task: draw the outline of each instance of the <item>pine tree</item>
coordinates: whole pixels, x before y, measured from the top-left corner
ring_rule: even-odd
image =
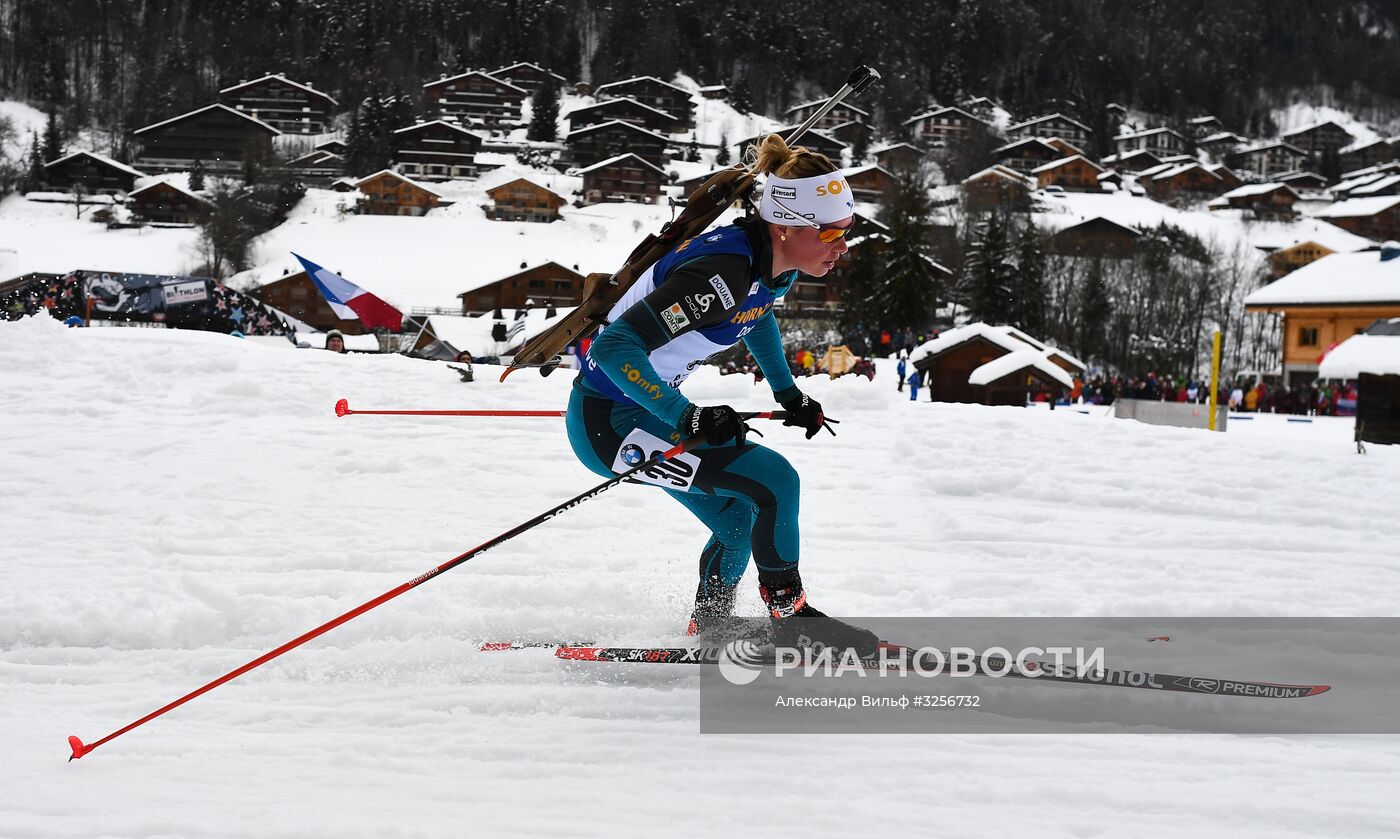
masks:
[[[976,236],[968,251],[959,291],[973,318],[994,324],[1004,324],[1010,320],[1014,277],[1014,267],[1009,258],[1010,245],[1005,220],[994,211],[977,226]]]
[[[885,250],[876,300],[879,326],[892,328],[909,327],[920,330],[927,326],[927,313],[937,305],[938,292],[927,252],[929,219],[932,207],[929,199],[927,170],[919,170],[901,181],[885,196],[881,214],[890,231],[888,244]]]
[[[206,172],[202,160],[196,159],[193,164],[189,178],[189,187],[192,192],[199,192],[204,189]]]
[[[729,165],[732,159],[727,134],[727,132],[721,132],[719,140],[719,147],[715,158],[715,162],[718,167],[725,167]]]
[[[551,142],[557,139],[557,125],[560,106],[557,85],[552,74],[548,75],[544,83],[535,95],[533,99],[531,120],[527,132],[527,139],[536,141]]]
[[[64,146],[56,112],[50,109],[48,116],[43,139],[43,148],[44,162],[51,162],[63,156]]]
[[[25,175],[22,181],[21,192],[36,191],[42,188],[47,179],[47,173],[43,163],[45,163],[43,150],[37,133],[32,133]]]
[[[1038,232],[1033,224],[1028,224],[1021,232],[1017,246],[1018,255],[1011,322],[1030,334],[1038,336],[1044,331],[1046,317],[1045,258]]]
[[[754,107],[752,94],[746,77],[740,75],[730,87],[729,101],[732,107],[741,114],[751,113]]]
[[[1107,328],[1112,316],[1112,302],[1104,273],[1104,267],[1101,259],[1096,258],[1091,263],[1088,274],[1080,292],[1078,328],[1079,337],[1078,344],[1087,359],[1104,359],[1108,346]]]

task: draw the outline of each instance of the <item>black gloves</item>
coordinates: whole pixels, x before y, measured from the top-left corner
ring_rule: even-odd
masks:
[[[839,422],[825,417],[820,403],[805,394],[799,392],[797,396],[781,403],[788,414],[784,421],[783,425],[805,428],[806,438],[811,439],[824,427],[834,436],[835,432],[831,425]]]
[[[733,438],[737,447],[743,444],[748,427],[734,410],[726,405],[707,407],[691,405],[682,415],[678,428],[680,432],[690,437],[701,436],[710,446],[720,446]]]

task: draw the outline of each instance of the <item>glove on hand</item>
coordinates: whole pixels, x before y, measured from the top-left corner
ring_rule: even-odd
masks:
[[[824,427],[834,436],[835,432],[830,425],[839,421],[826,418],[820,403],[805,394],[799,393],[799,395],[783,403],[782,406],[788,414],[784,421],[783,425],[800,427],[806,429],[806,438],[811,439]]]
[[[743,444],[748,427],[734,410],[726,405],[707,407],[693,405],[683,414],[677,429],[689,437],[701,436],[710,446],[719,446],[733,439],[737,447]]]

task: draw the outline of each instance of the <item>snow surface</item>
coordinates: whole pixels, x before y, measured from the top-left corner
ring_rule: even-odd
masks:
[[[808,836],[1395,836],[1396,738],[1181,735],[700,736],[696,674],[687,668],[561,664],[546,654],[475,652],[481,639],[589,638],[619,643],[675,641],[690,606],[703,529],[670,499],[650,488],[623,486],[68,764],[67,734],[94,740],[318,624],[412,578],[599,481],[574,461],[559,421],[333,416],[337,397],[357,408],[562,408],[570,378],[519,373],[502,385],[484,365],[471,385],[440,364],[383,356],[276,350],[217,334],[143,329],[67,330],[46,317],[0,324],[4,562],[0,567],[0,699],[5,731],[0,774],[0,835],[29,837],[110,836],[745,835],[772,837],[775,818]],[[1267,415],[1214,435],[1080,413],[908,402],[884,361],[877,377],[802,382],[842,423],[839,437],[806,441],[794,429],[765,429],[803,476],[804,575],[816,605],[839,615],[1395,615],[1400,451],[1379,445],[1355,455],[1348,419],[1295,424]],[[690,398],[756,409],[772,405],[766,385],[700,368],[685,385]],[[739,600],[742,613],[760,613],[751,575]]]
[[[1326,354],[1319,366],[1318,375],[1323,378],[1340,379],[1357,379],[1362,372],[1385,375],[1400,375],[1400,335],[1386,335],[1356,334],[1347,339]]]

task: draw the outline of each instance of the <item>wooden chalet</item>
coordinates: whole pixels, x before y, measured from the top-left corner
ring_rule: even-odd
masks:
[[[1292,187],[1281,183],[1265,183],[1263,184],[1248,184],[1226,192],[1210,205],[1213,209],[1225,208],[1251,211],[1255,218],[1264,219],[1289,219],[1295,215],[1294,204],[1302,198]]]
[[[825,131],[810,130],[798,140],[797,145],[824,154],[834,162],[840,163],[843,150],[848,149],[848,144],[833,137]],[[767,132],[740,140],[733,144],[738,150],[738,159],[742,159],[746,148],[751,145],[758,145],[768,136],[775,133],[785,137],[797,127],[796,125],[778,127]]]
[[[861,136],[869,137],[873,134],[870,126],[864,123],[849,122],[840,124],[823,130],[830,136],[852,147],[859,145]]]
[[[136,160],[137,167],[145,171],[160,172],[191,169],[196,161],[200,161],[206,170],[213,173],[239,172],[249,151],[254,150],[266,158],[272,155],[272,138],[281,134],[278,129],[249,115],[223,104],[214,104],[135,130],[132,137],[141,149]]]
[[[1113,138],[1117,154],[1121,156],[1134,151],[1145,151],[1162,158],[1185,153],[1187,149],[1186,139],[1172,128],[1159,127],[1150,129],[1121,134]]]
[[[1009,141],[1014,141],[1034,137],[1061,137],[1081,147],[1087,147],[1093,133],[1092,129],[1080,122],[1062,114],[1056,113],[1025,121],[1009,126],[1006,132]]]
[[[904,121],[901,125],[911,142],[924,149],[943,148],[954,142],[961,140],[974,130],[990,131],[991,127],[989,123],[981,118],[959,107],[940,107],[917,115]]]
[[[655,203],[661,194],[665,176],[662,169],[633,153],[626,153],[594,164],[578,172],[583,178],[583,201],[585,205],[607,202]]]
[[[843,171],[846,180],[856,200],[861,201],[874,202],[900,182],[898,177],[876,164],[870,164]]]
[[[1271,279],[1276,280],[1325,256],[1330,255],[1336,251],[1314,241],[1308,240],[1279,249],[1268,255],[1266,259],[1269,266]]]
[[[1361,185],[1357,186],[1348,192],[1347,198],[1358,198],[1378,196],[1389,196],[1400,195],[1400,172],[1383,176]]]
[[[1198,150],[1206,153],[1217,160],[1226,159],[1240,148],[1246,144],[1245,138],[1230,132],[1222,132],[1210,135],[1197,141],[1196,145]]]
[[[525,89],[477,69],[423,84],[425,109],[431,117],[448,119],[469,124],[474,122],[491,127],[518,126],[522,117],[522,103],[530,95]]]
[[[431,120],[393,131],[390,137],[395,167],[406,175],[428,181],[440,181],[455,178],[470,178],[476,176],[475,156],[480,150],[483,140],[481,136],[453,123],[440,120]]]
[[[1288,185],[1296,190],[1307,190],[1320,191],[1325,189],[1329,183],[1328,179],[1321,175],[1310,171],[1297,171],[1280,175],[1276,182]]]
[[[1302,150],[1315,159],[1320,159],[1323,155],[1338,154],[1342,148],[1352,145],[1357,138],[1334,121],[1329,120],[1285,133],[1280,137],[1284,142]]]
[[[46,187],[51,190],[65,192],[72,190],[75,185],[80,185],[87,194],[104,194],[109,195],[126,194],[132,191],[136,179],[145,175],[136,169],[96,153],[84,150],[70,153],[44,164]]]
[[[1043,138],[1033,137],[1012,142],[993,149],[991,153],[998,164],[1024,173],[1028,173],[1045,164],[1062,158],[1066,156],[1055,146]]]
[[[571,131],[590,126],[615,121],[627,122],[652,132],[665,135],[673,134],[682,130],[679,120],[668,112],[629,98],[617,98],[573,110],[566,115]]]
[[[358,319],[344,321],[338,317],[305,271],[300,270],[288,273],[274,281],[266,283],[247,292],[265,305],[275,308],[323,332],[336,329],[347,335],[365,334],[364,323]]]
[[[1048,390],[1057,393],[1072,386],[1071,374],[1065,369],[1067,364],[1082,376],[1084,366],[1075,359],[1027,336],[1012,327],[990,325],[979,322],[950,329],[916,349],[911,357],[914,368],[920,372],[935,401],[1020,406],[1026,405],[1028,394]]]
[[[1104,217],[1095,217],[1060,230],[1050,237],[1052,252],[1071,256],[1088,257],[1130,258],[1136,251],[1142,233],[1135,228]]]
[[[695,127],[693,98],[689,91],[651,76],[642,76],[608,83],[594,88],[594,96],[600,100],[627,97],[667,112],[677,119],[681,131],[688,131]]]
[[[1400,136],[1383,138],[1368,142],[1358,142],[1339,150],[1341,166],[1345,173],[1400,159]]]
[[[1139,176],[1139,181],[1151,197],[1161,202],[1190,202],[1220,195],[1225,190],[1222,178],[1199,163],[1183,163],[1172,165],[1160,172],[1146,171]]]
[[[1042,189],[1054,185],[1069,191],[1099,191],[1099,178],[1106,170],[1081,155],[1076,155],[1047,163],[1032,170],[1030,174],[1036,178],[1037,188]]]
[[[552,260],[530,268],[523,262],[520,271],[458,295],[464,315],[490,312],[499,308],[522,308],[531,302],[536,305],[577,306],[582,302],[585,275],[579,272],[577,264],[571,269]]]
[[[1315,217],[1326,221],[1357,235],[1377,240],[1400,239],[1400,195],[1389,195],[1348,199],[1334,204],[1315,213]]]
[[[1031,193],[1037,188],[1035,180],[1013,169],[998,164],[971,175],[962,182],[969,210],[975,212],[997,210],[1027,211],[1032,207]]]
[[[702,98],[713,100],[720,100],[727,99],[730,94],[729,88],[723,84],[709,85],[700,87],[699,92]]]
[[[1162,161],[1156,154],[1146,150],[1137,150],[1108,156],[1102,159],[1103,165],[1121,172],[1136,173],[1160,165]]]
[[[365,196],[357,206],[357,213],[365,215],[421,216],[432,209],[443,205],[441,194],[396,172],[385,169],[355,181],[356,189]]]
[[[493,71],[489,75],[507,82],[526,91],[531,97],[543,87],[546,80],[552,78],[558,91],[562,94],[568,87],[568,81],[563,77],[531,62],[519,62]]]
[[[207,199],[195,193],[163,180],[158,180],[128,194],[130,209],[136,218],[146,222],[162,224],[194,225],[207,213],[211,205]]]
[[[542,186],[524,178],[518,178],[485,191],[494,204],[486,210],[487,217],[494,220],[548,223],[560,218],[559,210],[568,203],[564,197]]]
[[[1187,121],[1187,129],[1195,140],[1199,140],[1225,131],[1223,124],[1219,119],[1212,115],[1206,115],[1192,118]]]
[[[916,171],[921,165],[926,153],[921,149],[909,143],[900,142],[888,145],[879,146],[869,151],[879,165],[892,172],[909,171]]]
[[[343,157],[348,150],[348,146],[344,141],[335,139],[329,139],[316,144],[315,150],[329,152]]]
[[[1000,110],[1001,106],[996,101],[984,96],[978,96],[962,100],[957,104],[963,109],[990,123],[995,111]]]
[[[292,81],[281,74],[270,74],[258,79],[247,81],[219,90],[220,101],[287,134],[319,134],[325,132],[338,108],[338,102],[327,94],[314,88],[311,84]]]
[[[326,150],[316,149],[289,161],[285,165],[287,169],[294,171],[303,179],[318,183],[328,183],[341,175],[344,170],[344,160],[340,154]]]
[[[1286,386],[1314,380],[1322,357],[1330,348],[1363,331],[1378,319],[1400,317],[1400,250],[1384,248],[1379,253],[1375,250],[1327,255],[1249,294],[1244,300],[1246,311],[1282,315],[1282,365]]]
[[[869,112],[854,106],[847,101],[838,104],[816,122],[812,127],[821,130],[828,130],[847,123],[856,123],[869,126],[871,120]],[[784,119],[795,125],[803,123],[823,105],[829,100],[824,98],[799,104],[789,108],[784,113]]]
[[[602,160],[609,159],[623,153],[632,153],[655,166],[663,165],[670,138],[627,122],[614,120],[572,131],[565,137],[565,143],[571,150],[574,163],[580,166],[588,166]]]
[[[1286,142],[1271,142],[1238,150],[1228,155],[1227,162],[1234,168],[1247,170],[1262,178],[1269,179],[1287,172],[1299,170],[1305,166],[1309,159],[1308,152]]]
[[[1213,164],[1204,164],[1205,169],[1220,178],[1220,184],[1219,188],[1224,191],[1232,190],[1244,184],[1244,182],[1239,175],[1223,163],[1217,163]]]

